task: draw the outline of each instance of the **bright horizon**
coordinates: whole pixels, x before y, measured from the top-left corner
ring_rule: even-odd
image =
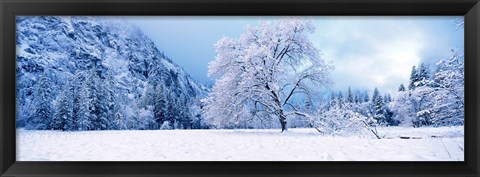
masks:
[[[321,17],[304,17],[313,21],[317,31],[310,35],[310,39],[321,52],[325,60],[333,62],[335,69],[332,74],[332,78],[335,83],[333,90],[346,91],[350,85],[354,89],[368,90],[371,94],[375,86],[383,93],[387,92],[393,94],[397,91],[400,84],[408,85],[408,81],[412,65],[418,66],[422,61],[433,69],[439,60],[449,57],[451,47],[463,52],[464,48],[464,33],[463,28],[456,29],[454,20],[462,17],[456,16],[415,16],[395,17],[391,16],[379,17],[370,17],[364,16],[356,17],[325,16]],[[244,33],[247,25],[256,26],[260,20],[277,20],[283,17],[244,17],[232,16],[230,17],[124,17],[126,21],[138,27],[153,40],[157,47],[179,65],[196,80],[207,85],[213,85],[214,80],[207,76],[208,63],[214,60],[216,53],[213,45],[222,37],[237,38]]]

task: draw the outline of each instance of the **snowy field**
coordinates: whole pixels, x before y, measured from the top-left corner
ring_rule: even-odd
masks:
[[[313,129],[291,129],[287,132],[281,134],[278,129],[260,130],[168,130],[134,131],[99,131],[77,132],[45,131],[37,131],[17,130],[17,161],[24,161],[464,161],[464,135],[463,127],[417,128],[387,127],[378,129],[379,134],[384,138],[379,140],[369,136],[352,136],[346,137],[321,135]],[[404,139],[400,137],[410,137],[410,139]]]

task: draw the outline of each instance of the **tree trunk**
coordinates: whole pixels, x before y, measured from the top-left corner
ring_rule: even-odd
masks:
[[[282,130],[281,132],[287,131],[287,123],[285,115],[284,116],[282,109],[280,112],[280,117],[279,119],[281,124]]]
[[[275,102],[279,109],[277,112],[279,116],[279,119],[282,129],[281,133],[282,132],[287,131],[287,122],[286,117],[283,111],[283,105],[282,105],[277,93],[270,89],[270,87],[267,82],[267,84],[265,86],[266,89],[270,90],[270,91],[273,96],[272,96]]]
[[[287,130],[287,127],[286,126],[287,122],[285,121],[280,121],[281,123],[282,131],[280,132],[283,132]]]

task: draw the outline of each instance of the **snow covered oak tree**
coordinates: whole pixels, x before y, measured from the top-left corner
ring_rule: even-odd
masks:
[[[308,114],[301,111],[300,105],[291,102],[295,99],[311,95],[314,89],[331,86],[334,82],[330,79],[333,66],[321,58],[319,51],[308,39],[308,35],[316,29],[310,21],[294,17],[275,21],[261,21],[258,26],[248,26],[245,33],[241,35],[239,39],[233,39],[226,37],[222,38],[215,44],[217,55],[214,61],[209,63],[209,76],[216,78],[216,82],[208,97],[202,101],[205,103],[205,117],[213,126],[225,128],[248,128],[271,123],[276,120],[280,122],[282,132],[287,130],[287,116],[308,116]]]

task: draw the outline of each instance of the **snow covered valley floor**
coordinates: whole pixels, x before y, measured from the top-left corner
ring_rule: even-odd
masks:
[[[368,136],[350,136],[346,137],[321,135],[314,129],[291,129],[287,132],[281,133],[278,129],[258,130],[181,130],[127,131],[96,131],[74,132],[50,131],[29,131],[21,129],[17,129],[17,161],[24,161],[353,161],[464,161],[464,127],[419,128],[385,127],[377,130],[384,139],[378,139]]]

